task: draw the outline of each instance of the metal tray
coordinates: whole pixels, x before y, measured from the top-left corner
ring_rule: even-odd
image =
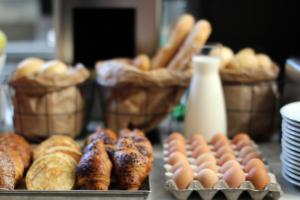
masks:
[[[144,181],[144,182],[140,190],[136,191],[111,189],[107,191],[83,190],[59,191],[34,191],[23,189],[17,189],[10,191],[4,190],[0,191],[0,200],[58,200],[99,200],[101,197],[101,200],[124,200],[128,199],[139,200],[143,200],[147,199],[147,198],[150,193],[149,179]]]

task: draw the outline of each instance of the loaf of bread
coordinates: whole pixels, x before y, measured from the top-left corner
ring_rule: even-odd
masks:
[[[167,42],[164,46],[160,48],[153,58],[152,61],[152,69],[154,69],[166,67],[178,50],[189,33],[192,29],[195,21],[193,16],[189,14],[185,14],[181,16],[178,19],[171,32],[171,34]]]
[[[44,61],[43,60],[38,58],[37,58],[32,57],[25,59],[18,64],[14,77],[16,79],[18,79],[22,77],[27,77],[34,76],[39,74],[42,68],[42,66],[44,63]]]
[[[210,53],[210,55],[218,57],[220,57],[221,61],[220,67],[223,68],[224,68],[230,63],[234,56],[233,50],[228,47],[224,46],[219,46],[221,47],[217,47],[213,49]]]
[[[24,171],[29,165],[31,157],[31,151],[30,146],[24,138],[20,136],[13,133],[2,133],[0,136],[0,189],[6,189],[11,190],[15,188],[15,186],[19,183],[23,176]]]
[[[197,53],[201,49],[208,39],[212,31],[212,28],[209,22],[205,20],[199,20],[194,26],[192,30],[184,41],[183,46],[182,44],[180,48],[171,61],[167,66],[168,69],[175,70],[184,71],[188,66],[191,61],[191,58],[193,54]]]

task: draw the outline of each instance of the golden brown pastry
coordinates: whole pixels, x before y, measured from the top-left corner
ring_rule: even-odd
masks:
[[[60,152],[68,155],[74,158],[75,161],[76,159],[76,162],[79,162],[82,155],[80,150],[70,147],[66,146],[54,146],[49,148],[44,151],[43,155],[54,154],[52,153]]]
[[[16,183],[15,179],[16,175],[15,173],[16,171],[14,165],[14,163],[10,156],[7,153],[3,152],[0,151],[0,189],[11,190],[13,190]]]
[[[21,136],[13,133],[4,133],[0,134],[0,146],[3,146],[8,148],[17,150],[18,151],[20,155],[25,169],[27,169],[28,168],[31,161],[31,147],[29,143]]]
[[[258,63],[256,58],[255,51],[251,48],[245,48],[241,50],[236,54],[235,59],[236,59],[238,63],[241,68],[254,68],[258,67]]]
[[[132,63],[132,65],[133,65],[144,71],[149,71],[151,66],[151,62],[149,56],[148,56],[144,54],[141,54],[136,57],[134,59]]]
[[[256,58],[258,63],[258,67],[263,69],[267,69],[272,67],[273,64],[271,59],[268,55],[264,54],[256,54]]]
[[[103,140],[96,140],[89,144],[86,149],[89,149],[85,152],[77,166],[77,185],[80,189],[97,190],[108,190],[110,184],[110,180],[112,169],[112,164],[105,149],[104,145]]]
[[[166,45],[160,48],[153,58],[152,61],[152,69],[162,68],[167,66],[180,47],[187,36],[192,29],[195,22],[195,20],[193,16],[189,14],[185,14],[181,16],[178,19],[171,32],[171,34]]]
[[[42,156],[35,160],[29,169],[26,175],[26,186],[28,190],[71,190],[75,185],[76,172],[75,174],[76,166],[76,161],[70,156],[66,154],[59,152]]]
[[[221,68],[225,68],[230,62],[233,59],[234,55],[233,51],[229,47],[223,46],[219,46],[221,47],[217,47],[213,49],[210,53],[210,55],[220,57],[221,61],[220,66],[221,64]]]
[[[116,178],[120,188],[130,190],[138,190],[141,186],[144,180],[147,178],[149,170],[149,162],[147,156],[144,156],[138,149],[131,138],[132,137],[124,137],[119,139],[117,145],[116,150],[114,154],[114,163]]]
[[[131,131],[128,129],[124,129],[120,131],[120,137],[130,137],[132,140],[136,148],[138,149],[140,153],[148,158],[148,162],[147,166],[149,167],[148,169],[149,173],[152,168],[153,160],[154,160],[153,155],[153,150],[152,146],[150,142],[145,136],[144,132],[138,129],[133,129],[135,130]]]
[[[58,60],[52,60],[50,61],[46,61],[48,62],[44,63],[41,70],[41,74],[45,76],[63,75],[67,75],[68,73],[68,67],[62,62]]]
[[[44,141],[33,150],[33,159],[35,160],[42,156],[47,152],[49,148],[52,148],[56,146],[63,146],[68,147],[74,149],[74,151],[81,152],[81,148],[80,146],[75,140],[68,136],[60,135],[56,135],[52,136]]]
[[[13,162],[15,173],[15,184],[16,184],[20,181],[23,176],[24,170],[24,165],[20,155],[18,151],[14,149],[8,148],[10,147],[0,146],[0,152],[7,154],[11,159]]]
[[[14,79],[17,79],[23,77],[27,77],[37,75],[39,74],[42,68],[42,66],[44,63],[44,61],[38,58],[31,57],[26,59],[25,59],[20,62],[20,64],[18,64],[17,69],[14,75]]]
[[[176,54],[167,66],[167,69],[184,71],[189,65],[191,61],[191,56],[196,53],[201,49],[208,39],[212,31],[212,28],[209,22],[205,20],[199,20],[194,26],[192,30],[184,41],[180,48],[177,52]]]
[[[85,144],[87,146],[84,151],[85,153],[89,147],[88,144],[89,144],[97,140],[103,140],[105,147],[106,150],[110,157],[111,158],[112,158],[114,153],[116,142],[117,144],[117,135],[112,130],[108,129],[101,128],[97,128],[96,132],[92,134],[86,139]]]

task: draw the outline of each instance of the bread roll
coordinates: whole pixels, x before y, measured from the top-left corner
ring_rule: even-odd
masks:
[[[205,20],[199,20],[194,26],[192,30],[187,37],[176,54],[171,61],[167,66],[167,68],[174,70],[182,70],[182,71],[186,69],[191,60],[191,56],[199,51],[203,46],[206,42],[210,35],[212,31],[212,30],[211,26],[209,22]]]
[[[256,57],[258,63],[258,67],[261,68],[267,69],[272,67],[272,61],[268,55],[264,54],[257,54]]]
[[[180,47],[187,36],[192,29],[195,22],[195,20],[193,16],[189,14],[184,14],[179,17],[171,32],[171,34],[166,45],[159,49],[159,50],[155,55],[152,60],[152,69],[162,68],[167,66],[167,65]]]
[[[143,54],[138,55],[136,58],[135,57],[132,64],[140,69],[144,71],[149,71],[150,69],[151,64],[150,63],[150,59],[147,55]]]
[[[54,60],[44,63],[44,65],[42,67],[42,69],[41,74],[45,76],[62,75],[67,75],[68,73],[68,67],[62,62],[58,60]]]
[[[39,74],[42,68],[42,66],[44,63],[45,62],[41,59],[32,57],[30,58],[25,59],[18,64],[17,69],[15,73],[15,78],[17,79],[22,77],[26,77],[33,76]]]
[[[226,66],[227,69],[239,69],[241,67],[239,63],[235,57],[233,57],[228,63]]]
[[[220,47],[218,47],[211,50],[210,55],[220,57],[221,61],[221,68],[225,68],[227,66],[234,56],[234,54],[232,50],[228,47],[224,46]]]
[[[235,57],[241,68],[253,68],[258,67],[258,64],[254,50],[250,48],[247,48],[240,50],[236,55]]]

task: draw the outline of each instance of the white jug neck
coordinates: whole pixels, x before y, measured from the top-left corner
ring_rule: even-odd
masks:
[[[216,57],[210,56],[197,55],[192,58],[192,60],[193,66],[196,73],[207,74],[213,74],[218,73],[220,64],[220,59]]]

